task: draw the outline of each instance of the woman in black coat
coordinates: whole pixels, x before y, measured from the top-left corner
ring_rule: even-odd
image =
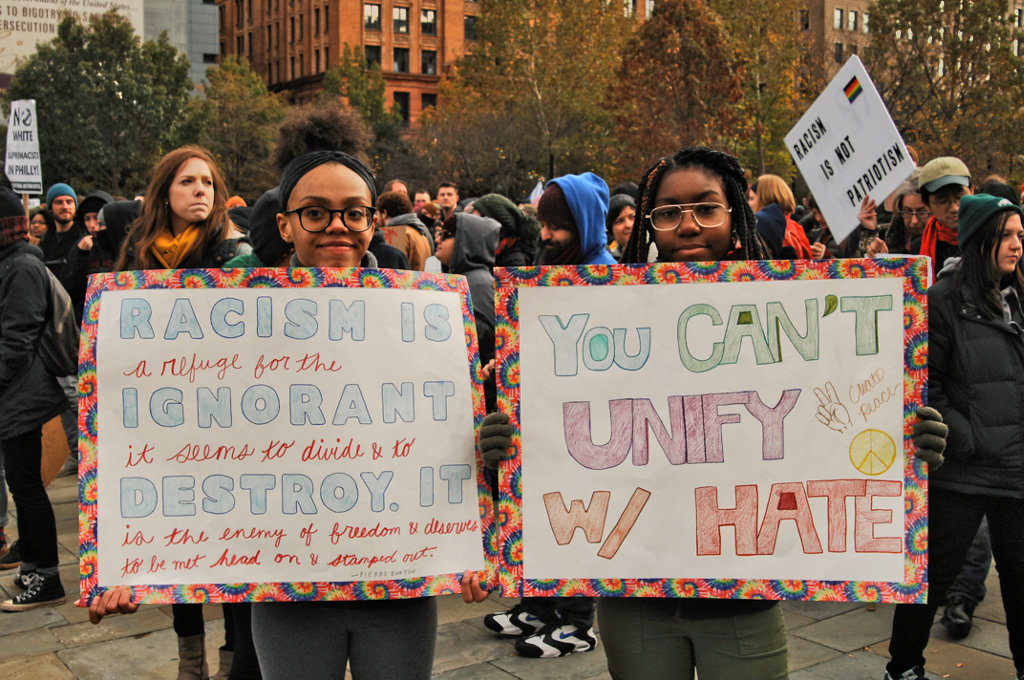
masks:
[[[1021,264],[1024,212],[1007,199],[982,194],[964,197],[960,203],[958,240],[963,259],[949,261],[928,293],[929,317],[929,403],[942,414],[949,428],[945,456],[933,462],[929,485],[929,596],[927,605],[899,605],[895,610],[886,679],[909,680],[925,677],[923,656],[936,610],[962,565],[983,517],[988,519],[1000,581],[1010,643],[1018,679],[1024,679],[1024,523],[1024,269]]]

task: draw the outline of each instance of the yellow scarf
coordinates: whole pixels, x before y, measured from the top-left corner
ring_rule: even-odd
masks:
[[[173,269],[178,267],[195,244],[199,238],[200,230],[195,224],[191,224],[179,236],[174,236],[169,229],[162,231],[157,238],[153,245],[153,254],[166,268]]]

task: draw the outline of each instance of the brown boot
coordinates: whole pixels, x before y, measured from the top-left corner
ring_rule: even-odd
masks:
[[[208,669],[205,654],[205,634],[198,634],[193,636],[183,637],[178,637],[179,659],[178,680],[208,680]]]
[[[213,676],[212,680],[228,680],[233,659],[233,651],[229,650],[219,649],[219,663],[217,675]]]

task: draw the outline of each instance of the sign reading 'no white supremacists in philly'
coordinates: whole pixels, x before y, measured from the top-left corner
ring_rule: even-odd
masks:
[[[886,257],[874,260],[743,262],[500,269],[497,308],[497,369],[501,407],[513,415],[515,455],[500,468],[499,529],[502,591],[510,595],[594,595],[894,601],[925,600],[926,513],[922,465],[912,454],[909,417],[926,381],[927,325],[925,301],[927,261]]]
[[[90,598],[111,585],[132,585],[136,599],[144,602],[395,598],[458,592],[460,572],[484,567],[483,536],[493,534],[490,496],[479,473],[474,444],[474,418],[483,417],[480,369],[467,283],[463,277],[372,269],[235,269],[126,272],[93,276],[86,304],[79,386],[85,433],[81,492],[82,590]]]
[[[785,138],[785,143],[812,193],[836,241],[840,242],[858,226],[858,211],[864,199],[869,196],[880,204],[914,171],[914,163],[884,103],[858,57],[854,54],[842,68]]]

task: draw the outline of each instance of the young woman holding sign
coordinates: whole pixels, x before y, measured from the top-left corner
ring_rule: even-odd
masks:
[[[782,679],[788,677],[786,632],[779,603],[761,600],[706,600],[659,598],[600,598],[596,607],[610,675],[617,680],[668,678],[692,678],[695,669],[702,680],[724,680],[736,678]],[[673,155],[662,158],[646,172],[639,186],[637,221],[623,255],[622,263],[647,263],[650,244],[656,244],[660,262],[697,262],[766,259],[767,251],[757,232],[756,219],[746,199],[747,186],[743,172],[735,157],[706,148],[685,148]]]
[[[949,259],[928,292],[929,323],[928,382],[930,403],[945,417],[949,430],[945,456],[937,455],[930,460],[928,573],[929,596],[927,605],[898,605],[894,612],[886,680],[924,679],[924,654],[936,610],[959,572],[983,518],[987,516],[1000,582],[1010,646],[1018,679],[1024,679],[1024,535],[1020,528],[1024,521],[1024,377],[1024,270],[1021,266],[1024,212],[1009,200],[984,193],[960,199],[957,238],[962,257]]]

